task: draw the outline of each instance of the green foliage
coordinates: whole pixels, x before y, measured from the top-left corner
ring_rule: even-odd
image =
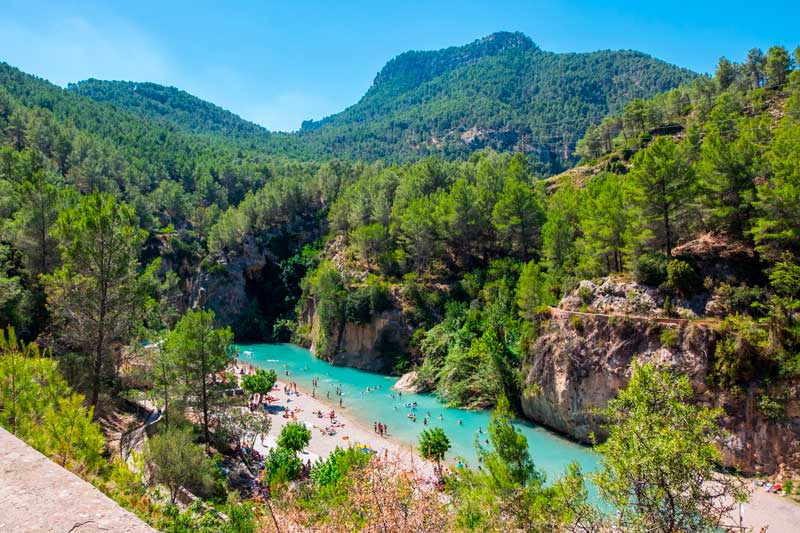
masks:
[[[352,469],[362,467],[369,461],[369,455],[362,452],[359,447],[350,447],[343,449],[337,446],[328,456],[326,459],[316,462],[313,466],[310,473],[310,478],[318,487],[333,486],[339,483]]]
[[[271,450],[264,460],[266,476],[269,486],[274,487],[293,480],[297,479],[302,471],[303,466],[302,462],[297,456],[295,451],[279,446]]]
[[[644,216],[648,222],[657,244],[669,256],[679,236],[678,228],[687,226],[682,219],[687,212],[687,204],[693,188],[694,177],[690,157],[685,156],[686,147],[677,144],[667,137],[659,137],[646,148],[638,152],[632,160],[633,168],[631,174],[642,194],[641,201]]]
[[[59,334],[68,345],[81,349],[94,357],[91,372],[91,404],[96,407],[105,375],[109,373],[111,343],[126,338],[140,316],[143,300],[138,284],[138,253],[145,236],[135,225],[133,209],[123,203],[118,203],[113,195],[94,193],[81,199],[77,206],[61,211],[53,231],[60,244],[62,266],[50,274],[41,277],[47,294],[48,309],[59,327]]]
[[[544,474],[537,470],[528,450],[527,438],[523,435],[513,426],[510,408],[508,399],[501,395],[494,410],[488,427],[488,431],[491,448],[484,448],[478,443],[478,449],[481,461],[492,477],[515,486],[540,485],[544,482]]]
[[[689,263],[685,261],[677,259],[672,259],[667,266],[667,273],[666,286],[677,290],[684,295],[690,295],[699,287],[700,283],[698,275]]]
[[[482,146],[505,150],[522,149],[525,138],[533,140],[541,153],[542,167],[552,172],[559,169],[559,147],[576,141],[587,126],[598,121],[610,111],[619,111],[634,98],[645,98],[694,78],[693,73],[669,66],[637,52],[597,52],[589,54],[558,54],[542,51],[527,36],[503,31],[462,46],[424,52],[406,52],[388,62],[378,74],[372,86],[358,103],[342,112],[315,122],[304,122],[301,133],[303,140],[339,150],[352,158],[381,159],[394,162],[431,154],[462,158]],[[459,137],[473,127],[479,132],[469,143]]]
[[[208,495],[213,488],[216,466],[212,460],[206,456],[202,446],[195,444],[192,430],[171,428],[160,433],[148,441],[148,447],[145,457],[153,470],[153,480],[157,483],[165,485],[169,490],[171,503],[174,503],[180,489],[184,488],[198,495]]]
[[[770,397],[765,394],[760,396],[757,403],[759,411],[761,411],[768,419],[779,420],[785,417],[785,406],[783,402]]]
[[[391,307],[391,302],[387,286],[379,282],[373,281],[350,290],[347,294],[344,304],[344,317],[347,322],[358,324],[364,324],[369,322],[373,317],[378,315]]]
[[[627,388],[610,401],[607,412],[609,439],[598,448],[602,456],[601,469],[594,478],[602,496],[619,511],[620,525],[633,531],[646,531],[654,528],[660,531],[716,531],[727,512],[747,496],[744,487],[736,481],[721,477],[714,471],[721,456],[713,443],[723,435],[716,422],[720,412],[696,406],[692,402],[693,394],[688,378],[658,369],[651,364],[636,364]]]
[[[274,370],[257,369],[256,373],[243,376],[242,381],[243,389],[250,394],[257,393],[262,395],[270,393],[274,385],[277,380],[277,376]]]
[[[224,369],[233,358],[231,343],[234,338],[230,328],[214,328],[214,315],[213,311],[189,310],[178,322],[167,338],[163,349],[171,354],[179,373],[179,378],[184,384],[188,403],[198,409],[202,416],[202,425],[206,442],[210,441],[209,425],[215,396],[209,393],[209,377]]]
[[[278,447],[295,452],[300,451],[307,446],[311,439],[311,432],[302,422],[290,422],[282,428],[277,440]]]
[[[450,442],[443,429],[439,428],[429,428],[423,430],[419,438],[419,450],[422,457],[435,462],[441,475],[441,463],[444,459],[447,452],[451,446]]]
[[[10,328],[6,331],[0,330],[0,425],[27,442],[59,464],[85,477],[89,477],[98,472],[104,463],[103,457],[105,442],[99,426],[92,422],[93,411],[83,406],[83,396],[73,393],[58,371],[56,362],[41,351],[36,344],[27,344],[17,340],[14,330]]]
[[[726,318],[721,328],[722,339],[717,342],[713,360],[713,371],[709,373],[708,382],[722,388],[726,388],[744,384],[755,377],[758,370],[766,370],[760,365],[764,362],[761,356],[766,339],[766,331],[760,328],[754,320],[748,317],[734,315]]]
[[[679,335],[680,333],[678,329],[669,327],[665,327],[661,332],[659,336],[660,341],[663,346],[669,348],[674,348],[678,345]]]
[[[644,253],[636,258],[633,270],[634,276],[637,282],[654,287],[658,287],[667,281],[667,266],[669,263],[669,257],[660,253]]]

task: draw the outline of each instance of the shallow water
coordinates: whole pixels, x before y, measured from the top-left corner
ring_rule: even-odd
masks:
[[[478,464],[474,445],[476,437],[482,441],[488,437],[486,430],[491,414],[486,411],[471,411],[445,407],[434,395],[403,393],[401,398],[391,387],[399,378],[380,375],[346,367],[335,366],[316,358],[306,349],[290,344],[254,344],[240,346],[240,359],[265,369],[274,369],[282,381],[293,381],[308,392],[312,390],[312,379],[319,378],[316,397],[325,400],[330,392],[330,402],[337,405],[339,397],[334,393],[337,387],[341,387],[343,404],[348,416],[369,427],[376,421],[387,424],[390,436],[409,444],[416,445],[420,433],[427,427],[442,427],[453,445],[447,458],[461,457],[472,466]],[[562,473],[571,461],[577,461],[584,472],[595,470],[598,460],[597,455],[588,448],[567,440],[540,426],[519,420],[515,425],[527,438],[530,451],[535,463],[552,479]],[[429,426],[422,424],[426,413],[430,413]],[[412,412],[417,415],[417,422],[410,420],[407,415]],[[413,402],[418,403],[415,410],[405,405]],[[245,355],[243,351],[250,351],[253,355]]]

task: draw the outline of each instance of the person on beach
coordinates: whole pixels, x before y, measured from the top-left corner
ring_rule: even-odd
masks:
[[[343,407],[343,402],[341,397],[340,396],[339,403],[340,407]]]
[[[373,426],[374,432],[378,433],[378,423],[374,421],[373,424]]]

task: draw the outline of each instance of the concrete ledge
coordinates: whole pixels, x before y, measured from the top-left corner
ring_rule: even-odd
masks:
[[[0,531],[18,532],[73,532],[77,533],[118,532],[150,533],[155,531],[133,514],[125,510],[90,484],[58,465],[0,427]]]

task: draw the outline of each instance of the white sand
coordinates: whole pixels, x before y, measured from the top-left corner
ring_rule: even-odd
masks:
[[[429,476],[433,474],[433,465],[420,457],[412,447],[388,436],[380,436],[371,427],[367,428],[356,422],[348,415],[347,406],[342,407],[318,398],[314,398],[298,387],[298,395],[284,393],[285,382],[278,382],[270,395],[278,399],[272,404],[284,406],[295,413],[295,418],[283,418],[283,411],[277,411],[271,415],[272,425],[269,435],[265,436],[264,445],[258,437],[255,448],[263,453],[275,446],[275,437],[288,422],[295,420],[303,422],[312,429],[312,439],[301,457],[304,461],[311,458],[312,463],[318,458],[328,456],[337,446],[343,448],[359,444],[368,446],[377,452],[379,457],[400,461],[404,468]],[[323,434],[322,429],[332,424],[327,415],[333,410],[340,427],[336,427],[336,435]],[[325,417],[318,418],[317,411],[322,411]]]

